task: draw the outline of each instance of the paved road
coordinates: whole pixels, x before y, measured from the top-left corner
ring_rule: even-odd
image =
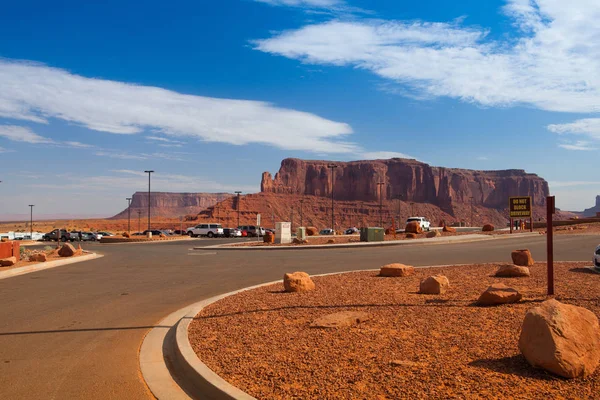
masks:
[[[316,273],[375,268],[390,262],[403,262],[417,266],[458,263],[508,261],[511,249],[528,247],[536,260],[545,260],[544,236],[516,239],[502,239],[464,244],[328,250],[231,252],[195,251],[189,250],[200,242],[191,241],[154,244],[88,245],[89,249],[103,253],[105,257],[84,263],[65,266],[0,281],[0,399],[148,399],[150,395],[139,373],[137,355],[145,333],[166,315],[189,304],[214,295],[267,281],[279,279],[284,272],[299,270]],[[593,249],[600,241],[598,236],[558,236],[555,245],[555,260],[590,260]]]

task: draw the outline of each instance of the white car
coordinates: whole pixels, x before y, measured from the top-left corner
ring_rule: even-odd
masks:
[[[408,224],[410,222],[417,222],[419,223],[422,230],[426,231],[430,231],[430,222],[423,217],[411,217],[406,220],[406,224]]]
[[[221,224],[211,223],[206,224],[200,224],[194,227],[188,228],[186,232],[191,237],[206,236],[210,238],[217,237],[222,237],[224,233],[223,229]]]
[[[597,248],[596,246],[593,262],[594,260],[594,265],[596,269],[600,269],[600,244]]]

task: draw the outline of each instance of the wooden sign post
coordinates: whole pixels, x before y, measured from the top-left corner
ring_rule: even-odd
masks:
[[[555,212],[555,196],[548,196],[547,199],[547,266],[547,293],[549,296],[554,295],[554,278],[553,255],[553,222],[552,217]]]

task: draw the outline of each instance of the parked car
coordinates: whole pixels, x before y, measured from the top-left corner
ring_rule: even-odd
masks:
[[[255,237],[260,236],[260,237],[264,236],[265,232],[265,228],[259,227],[252,225],[248,225],[250,226],[239,226],[237,229],[241,230],[242,232],[246,231],[246,236],[251,237]]]
[[[206,236],[210,238],[217,237],[222,237],[224,233],[223,228],[221,224],[211,223],[204,224],[200,224],[196,226],[187,229],[187,234],[191,237]]]
[[[69,232],[64,229],[55,229],[52,231],[47,233],[43,235],[43,240],[50,241],[61,241],[65,242],[69,241],[74,242],[72,241],[78,240],[78,234],[73,235]]]
[[[235,228],[223,228],[223,237],[229,238],[242,237],[242,233],[239,229]]]
[[[595,250],[594,259],[594,264],[595,268],[600,269],[600,245],[598,245]]]
[[[142,236],[145,234],[141,232],[136,232],[130,235],[133,236]]]
[[[422,217],[411,217],[406,220],[406,224],[408,224],[410,222],[417,222],[419,223],[421,228],[425,231],[430,231],[430,223],[426,218]]]
[[[96,237],[94,233],[90,232],[79,232],[81,241],[96,241]]]
[[[351,227],[353,228],[348,228],[345,232],[346,235],[350,235],[355,234],[359,232],[359,229],[355,227]]]
[[[177,229],[179,230],[174,230],[173,234],[176,235],[187,235],[187,232],[185,230],[181,230]]]
[[[100,231],[96,233],[98,234],[98,235],[110,237],[110,236],[114,236],[115,235],[109,232],[104,231]]]
[[[322,229],[319,233],[319,235],[334,235],[334,230],[329,228],[325,228],[327,229]]]
[[[145,236],[149,233],[147,232],[151,232],[153,236],[160,236],[158,235],[163,234],[167,235],[166,233],[160,230],[146,230],[141,234]]]

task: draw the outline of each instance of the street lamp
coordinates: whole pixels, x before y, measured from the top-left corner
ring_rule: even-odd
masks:
[[[32,219],[33,209],[34,205],[29,205],[30,209],[30,240],[33,240],[32,231],[33,233],[33,217]]]
[[[473,224],[473,196],[470,197],[471,205],[471,227],[475,226]]]
[[[126,198],[126,199],[128,202],[128,233],[131,233],[130,224],[131,211],[130,207],[132,198]]]
[[[303,206],[304,200],[302,199],[298,202],[300,202],[300,227],[304,226],[303,225]]]
[[[141,210],[137,210],[138,216],[138,232],[141,232],[141,215],[142,211]]]
[[[385,182],[377,182],[377,184],[379,188],[380,212],[380,227],[384,228],[383,227],[383,222],[382,203],[383,198],[382,193],[382,189],[384,184],[385,186]]]
[[[151,196],[151,173],[152,173],[156,172],[152,170],[146,170],[145,173],[148,173],[148,230],[152,229],[151,228],[151,202],[150,204]]]
[[[331,228],[335,233],[334,220],[334,177],[334,169],[338,167],[336,164],[330,163],[327,167],[331,169]]]
[[[410,202],[411,210],[411,216],[414,216],[413,208],[414,202]]]
[[[239,191],[235,191],[235,192],[237,195],[237,207],[238,223],[238,227],[240,227],[240,194],[243,192]]]

